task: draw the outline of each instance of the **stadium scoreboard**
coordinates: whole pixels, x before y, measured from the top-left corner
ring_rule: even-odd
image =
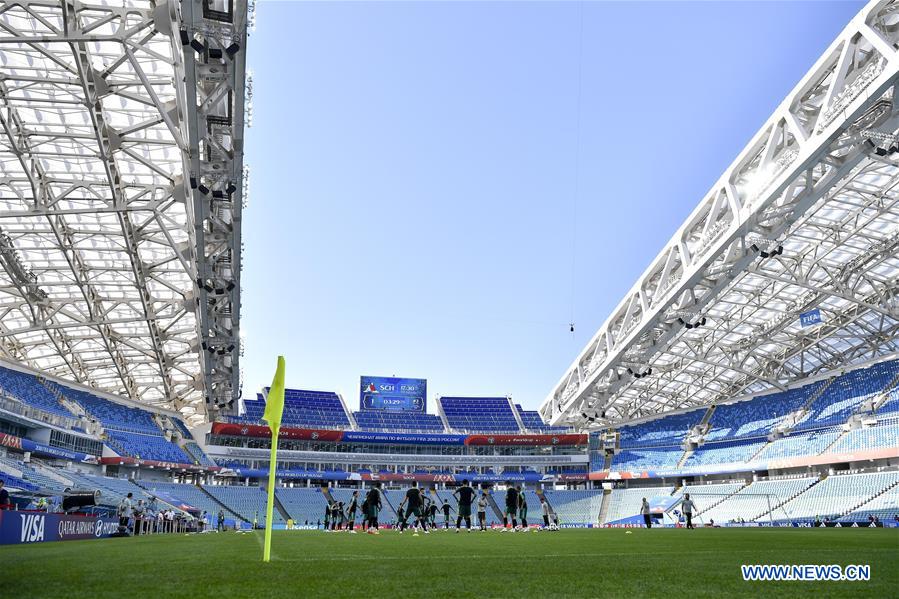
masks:
[[[388,377],[361,376],[360,381],[360,410],[380,410],[385,411],[426,413],[427,379],[415,379]]]

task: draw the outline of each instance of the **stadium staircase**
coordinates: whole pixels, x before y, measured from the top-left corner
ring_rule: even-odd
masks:
[[[701,420],[696,426],[703,427],[709,423],[715,411],[717,406],[713,404],[712,406],[711,404]]]
[[[610,453],[605,455],[604,460],[604,465],[603,470],[606,471],[610,471],[613,458],[613,454]]]
[[[822,481],[827,476],[825,476],[817,480],[807,487],[796,493],[788,497],[779,503],[772,507],[771,511],[766,511],[755,517],[750,519],[750,521],[759,521],[767,517],[774,519],[776,516],[777,510],[800,495],[806,492]]]
[[[697,512],[697,516],[700,516],[706,512],[711,510],[717,506],[723,503],[731,498],[739,492],[745,489],[749,485],[745,484],[733,492],[727,495],[722,497],[721,499],[710,505],[709,505],[702,510]],[[698,497],[702,496],[702,492],[697,492],[694,494]]]
[[[226,512],[231,514],[236,519],[247,523],[251,523],[251,521],[245,518],[211,494],[201,485],[195,485],[198,489],[206,495],[210,501],[222,507]],[[136,481],[134,482],[140,486],[144,486]]]
[[[350,424],[351,430],[358,430],[357,424],[351,410],[348,407],[341,393],[335,393],[339,400],[347,419]]]
[[[696,449],[685,450],[684,453],[680,459],[677,464],[677,468],[682,468],[687,460],[694,454],[695,450]]]
[[[877,400],[872,406],[871,412],[874,413],[890,398],[890,391],[899,386],[899,373],[885,386]]]
[[[807,412],[815,401],[839,378],[839,375],[830,378],[818,389],[810,395],[808,399],[802,407],[803,412]]]
[[[867,497],[859,503],[853,506],[849,509],[839,514],[839,518],[842,518],[878,497],[886,493],[895,487],[899,486],[899,479],[897,481],[878,492],[873,495]]]
[[[488,497],[488,502],[495,515],[501,523],[503,517],[503,513],[498,505],[495,500],[492,491],[488,491],[487,495]]]
[[[102,442],[118,453],[119,455],[124,457],[130,455],[119,442],[115,439],[108,435],[104,434],[102,437]]]
[[[278,497],[277,493],[273,493],[274,501],[274,507],[280,515],[285,522],[292,519],[292,517],[287,510]],[[269,491],[265,488],[266,493]]]
[[[833,447],[845,436],[851,431],[842,430],[838,436],[833,440],[833,442],[826,446],[818,455],[822,455],[828,453],[831,447]]]
[[[447,419],[443,409],[442,404],[439,400],[439,395],[436,402],[437,405],[438,415],[441,421],[445,431],[450,432],[451,430]]]
[[[60,386],[53,382],[39,375],[34,378],[42,385],[49,390],[52,395],[57,399],[58,403],[71,413],[78,422],[78,426],[86,433],[99,436],[102,429],[98,421],[90,422],[90,416],[81,405],[67,397],[61,390]]]
[[[524,424],[522,420],[518,410],[515,405],[511,397],[508,397],[508,401],[514,417],[521,433],[527,432],[527,429]]]
[[[599,515],[598,521],[600,524],[606,521],[609,508],[611,501],[612,489],[604,489],[603,494]]]
[[[768,441],[761,446],[757,451],[747,458],[746,463],[750,463],[759,455],[770,445],[774,442],[769,438]]]

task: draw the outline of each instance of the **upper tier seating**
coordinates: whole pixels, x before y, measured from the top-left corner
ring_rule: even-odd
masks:
[[[190,441],[185,444],[183,448],[186,454],[196,463],[205,466],[213,467],[217,465],[212,459],[207,456],[197,443],[193,441]]]
[[[684,440],[689,430],[700,422],[706,411],[706,407],[684,413],[671,415],[638,424],[622,426],[619,430],[620,436],[620,444],[622,448],[672,446],[680,445]]]
[[[508,398],[503,397],[493,398],[463,397],[441,397],[439,400],[450,428],[460,432],[483,433],[519,433],[520,429]]]
[[[877,408],[876,413],[878,417],[899,416],[899,388],[895,388],[888,392],[886,400]]]
[[[813,394],[820,389],[825,381],[819,381],[802,387],[781,392],[758,396],[746,401],[717,406],[709,422],[710,429],[705,436],[706,441],[727,439],[765,436],[785,416],[801,408]]]
[[[854,429],[841,436],[833,446],[829,449],[829,453],[845,453],[854,451],[890,447],[899,447],[899,417],[894,417],[877,422],[875,426]]]
[[[565,427],[551,426],[544,422],[538,411],[532,411],[524,410],[520,404],[515,404],[515,407],[524,426],[528,431],[538,433],[565,433],[568,429]]]
[[[89,392],[65,387],[60,388],[66,397],[76,402],[90,415],[98,420],[104,428],[141,433],[161,434],[161,430],[154,420],[150,412],[116,403],[100,397]]]
[[[168,441],[160,434],[144,434],[108,429],[106,432],[108,444],[115,450],[126,455],[145,460],[150,460],[183,464],[193,464],[195,460],[187,455],[182,449],[175,444]]]
[[[243,413],[238,416],[233,416],[229,418],[231,421],[252,424],[261,424],[265,406],[265,399],[261,393],[257,393],[255,400],[247,399],[242,399],[241,404],[243,407]]]
[[[182,435],[185,440],[189,441],[194,439],[194,438],[190,431],[181,419],[174,417],[169,418]]]
[[[852,371],[837,377],[809,407],[809,412],[796,424],[795,430],[806,430],[820,428],[844,423],[860,406],[866,400],[883,392],[896,375],[899,361],[891,361],[873,365],[867,368]]]
[[[633,471],[671,469],[675,468],[684,454],[684,450],[680,447],[656,447],[645,449],[626,449],[613,456],[610,470]]]
[[[0,366],[0,389],[13,397],[26,404],[52,414],[69,418],[76,418],[76,416],[64,407],[49,389],[33,375],[6,368]]]
[[[684,467],[688,467],[712,464],[726,464],[748,462],[768,441],[760,440],[737,440],[710,443],[706,443],[699,447],[684,463]]]
[[[332,392],[285,389],[285,404],[282,420],[282,426],[287,426],[324,429],[346,429],[350,427],[350,423],[339,396]],[[265,406],[265,401],[262,395],[258,394],[256,400],[243,400],[244,412],[241,416],[231,418],[232,421],[261,424]]]
[[[825,451],[837,438],[840,434],[840,428],[834,427],[805,432],[795,433],[772,442],[759,453],[756,459],[760,461],[800,456],[817,455]]]
[[[440,433],[444,432],[444,426],[439,416],[412,412],[398,412],[378,410],[363,410],[354,412],[354,418],[360,430],[369,431],[394,432],[394,431]]]
[[[813,520],[816,516],[822,519],[826,517],[835,518],[860,507],[892,485],[899,483],[899,472],[889,472],[839,475],[830,476],[788,502],[782,508],[774,511],[775,520]]]

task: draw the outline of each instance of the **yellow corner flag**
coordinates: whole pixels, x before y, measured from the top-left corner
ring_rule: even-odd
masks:
[[[266,562],[270,561],[271,547],[271,540],[277,460],[278,437],[284,408],[285,382],[285,361],[283,356],[279,356],[275,375],[267,397],[263,418],[268,423],[272,435],[268,484],[263,561]]]

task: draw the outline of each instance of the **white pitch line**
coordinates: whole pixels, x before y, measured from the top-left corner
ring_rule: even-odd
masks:
[[[373,556],[369,554],[294,558],[276,558],[273,551],[272,556],[273,560],[289,562],[318,562],[341,561],[375,561],[408,560],[410,556]],[[559,553],[534,555],[533,557],[546,558],[579,558],[641,556],[678,556],[683,555],[683,550],[664,552],[655,551],[647,552],[583,553]],[[498,559],[507,560],[510,556],[502,554],[472,554],[450,555],[439,554],[441,555],[416,555],[415,559],[437,560],[458,559],[466,560],[475,559]],[[731,555],[756,554],[766,551],[764,548],[726,552]],[[705,551],[690,551],[689,555],[708,554],[720,554],[721,550],[709,550]],[[831,553],[841,551],[836,548],[815,549],[816,552]],[[881,550],[872,548],[868,550],[874,552]]]

